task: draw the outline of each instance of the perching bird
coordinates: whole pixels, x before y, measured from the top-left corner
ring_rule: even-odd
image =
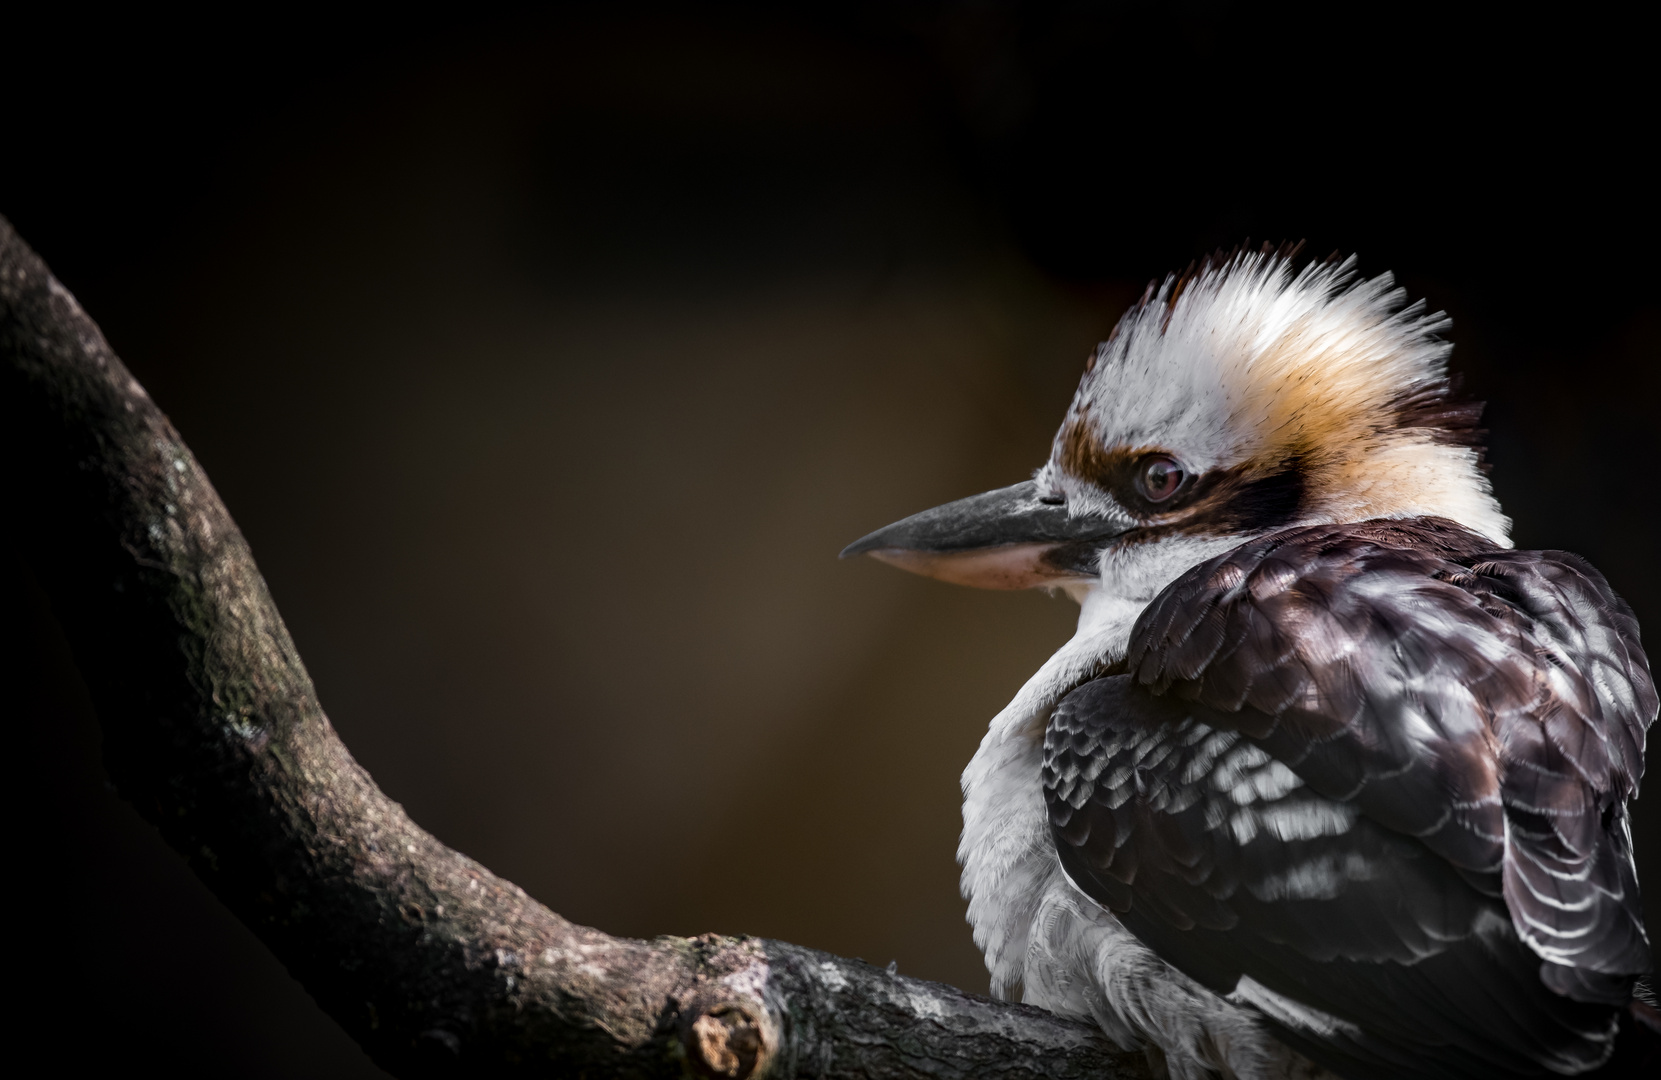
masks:
[[[1483,469],[1477,406],[1451,399],[1443,318],[1404,302],[1389,276],[1359,280],[1352,259],[1294,268],[1288,257],[1267,251],[1220,257],[1145,294],[1092,356],[1048,459],[1031,480],[924,512],[873,533],[846,549],[947,581],[993,588],[1059,587],[1081,604],[1078,630],[996,717],[963,777],[965,826],[958,853],[970,922],[994,991],[1098,1024],[1123,1047],[1142,1047],[1174,1077],[1473,1077],[1581,1074],[1607,1061],[1640,975],[1651,969],[1627,821],[1658,699],[1632,612],[1594,568],[1568,552],[1515,550]]]

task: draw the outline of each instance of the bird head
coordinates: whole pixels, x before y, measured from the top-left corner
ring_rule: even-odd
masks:
[[[1406,300],[1389,275],[1359,279],[1353,258],[1294,267],[1289,254],[1264,250],[1217,257],[1148,289],[1091,357],[1046,461],[1029,480],[922,512],[872,533],[845,549],[843,557],[863,553],[928,577],[987,588],[1059,587],[1076,595],[1101,586],[1126,599],[1151,597],[1183,569],[1254,537],[1296,525],[1424,516],[1443,516],[1508,547],[1508,526],[1483,472],[1477,425],[1481,404],[1453,402],[1447,372],[1446,319]]]

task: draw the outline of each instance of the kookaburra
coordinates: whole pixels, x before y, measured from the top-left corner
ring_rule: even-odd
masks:
[[[1173,1077],[1490,1077],[1586,1073],[1606,1062],[1640,975],[1651,969],[1628,823],[1658,698],[1631,610],[1588,563],[1563,551],[1516,551],[1483,469],[1477,406],[1451,399],[1443,318],[1408,304],[1389,276],[1360,280],[1352,260],[1295,265],[1266,250],[1220,257],[1146,292],[1092,356],[1047,460],[1030,480],[926,511],[875,532],[847,548],[944,581],[994,588],[1054,587],[1080,603],[1078,629],[996,717],[963,776],[962,888],[994,992],[1097,1023],[1122,1047],[1141,1047]]]

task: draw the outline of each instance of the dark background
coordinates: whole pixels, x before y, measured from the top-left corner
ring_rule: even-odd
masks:
[[[189,440],[248,536],[339,731],[384,788],[428,828],[571,918],[620,934],[748,932],[786,938],[980,990],[986,983],[956,892],[957,778],[991,716],[1071,629],[1075,609],[1039,594],[974,594],[833,556],[845,542],[911,511],[1023,477],[1043,459],[1087,352],[1146,281],[1249,237],[1351,252],[1454,317],[1455,367],[1489,407],[1494,482],[1522,545],[1580,551],[1657,627],[1657,420],[1653,111],[1640,95],[1639,30],[1586,11],[1454,24],[1446,5],[1340,19],[1333,6],[845,4],[811,7],[576,5],[532,14],[503,7],[451,21],[258,13],[239,23],[9,13],[1,42],[0,209],[52,266]],[[44,602],[15,558],[5,560],[5,621],[26,631],[6,653],[16,882],[35,910],[13,924],[14,1023],[84,1065],[165,1064],[178,1074],[370,1076],[374,1068],[103,782],[95,720]],[[1661,805],[1650,795],[1635,825],[1652,926],[1661,926]]]

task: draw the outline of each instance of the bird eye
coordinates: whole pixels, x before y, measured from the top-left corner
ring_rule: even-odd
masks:
[[[1186,472],[1176,460],[1166,455],[1156,454],[1144,459],[1136,480],[1136,485],[1140,494],[1151,502],[1162,502],[1173,496],[1179,489],[1186,478]]]

